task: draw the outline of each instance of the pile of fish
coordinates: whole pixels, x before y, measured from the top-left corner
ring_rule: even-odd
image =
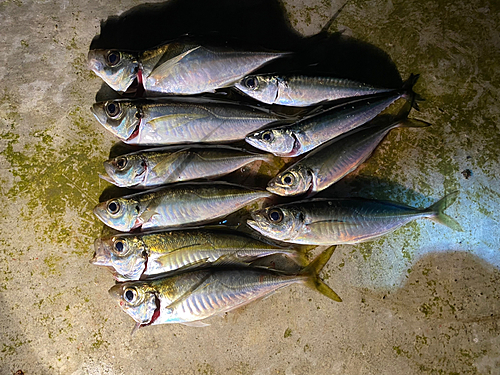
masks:
[[[124,143],[146,148],[104,161],[105,180],[117,186],[140,190],[135,193],[107,200],[96,206],[94,212],[101,221],[117,231],[96,240],[93,264],[109,268],[118,282],[108,292],[136,322],[136,328],[170,322],[203,327],[207,318],[224,313],[266,296],[293,283],[300,283],[317,290],[334,301],[341,301],[340,297],[319,278],[318,274],[331,257],[336,245],[363,242],[385,234],[415,219],[428,218],[458,230],[460,224],[442,212],[457,199],[456,191],[428,208],[420,209],[392,202],[356,198],[328,199],[310,198],[314,194],[327,188],[354,170],[369,157],[386,135],[394,128],[425,127],[427,123],[406,117],[421,98],[412,91],[418,76],[413,74],[399,89],[380,88],[345,79],[275,74],[253,74],[262,66],[275,59],[294,58],[285,52],[242,51],[179,41],[140,53],[112,50],[90,50],[88,67],[124,98],[95,103],[91,109],[98,121]],[[272,163],[281,158],[294,158],[270,181],[265,189],[212,180],[237,171],[250,163]],[[221,224],[226,216],[250,206],[252,216],[244,230]],[[253,105],[202,94],[229,87],[254,99]],[[329,246],[311,262],[307,261],[306,252],[318,245]],[[269,257],[285,259],[286,267],[264,261]],[[301,196],[293,202],[278,204],[281,197]],[[227,144],[245,140],[248,147],[234,147]],[[142,98],[127,98],[133,90]],[[281,110],[284,106],[299,107],[294,111]],[[398,111],[389,111],[398,103]]]

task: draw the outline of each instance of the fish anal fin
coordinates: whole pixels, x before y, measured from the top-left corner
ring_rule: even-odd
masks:
[[[208,265],[209,258],[204,258],[185,265],[174,270],[177,272],[185,271],[190,269],[197,268],[198,268],[204,265]],[[167,255],[160,257],[156,259],[156,262],[165,267],[167,262],[168,263],[170,259],[171,258]]]
[[[181,324],[191,327],[206,327],[211,325],[202,321],[193,321],[191,322],[181,322]]]

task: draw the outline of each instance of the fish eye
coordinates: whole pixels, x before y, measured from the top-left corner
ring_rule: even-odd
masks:
[[[118,169],[123,170],[127,165],[128,161],[126,157],[118,157],[120,158],[116,159],[116,165]]]
[[[121,113],[121,107],[119,103],[114,102],[110,102],[105,105],[105,110],[108,116],[112,118],[114,118],[118,117]]]
[[[262,139],[268,142],[269,142],[273,141],[274,137],[273,133],[271,131],[267,131],[262,134]]]
[[[283,218],[283,214],[281,210],[279,209],[273,209],[268,212],[268,216],[271,221],[277,223],[281,222]]]
[[[121,240],[116,240],[114,243],[114,248],[118,253],[122,253],[124,251],[125,247],[125,243]]]
[[[124,292],[123,296],[126,302],[127,301],[129,303],[134,303],[137,298],[137,292],[135,289],[131,288],[127,288]]]
[[[119,51],[109,51],[106,56],[106,61],[108,65],[112,67],[117,65],[120,61],[121,59],[121,55]]]
[[[107,211],[108,209],[109,213],[114,214],[118,213],[120,209],[120,205],[119,203],[115,201],[110,201],[107,206]]]
[[[293,184],[295,179],[292,173],[288,173],[284,175],[283,175],[282,179],[282,183],[289,186]]]
[[[254,76],[249,76],[251,77],[247,77],[244,81],[244,85],[248,88],[254,90],[256,90],[258,87],[259,86],[257,78]]]

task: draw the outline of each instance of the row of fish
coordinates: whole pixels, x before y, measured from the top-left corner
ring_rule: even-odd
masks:
[[[137,323],[136,327],[166,323],[179,323],[202,326],[206,318],[232,310],[293,283],[302,283],[315,289],[335,301],[341,301],[340,297],[318,278],[318,273],[328,261],[336,245],[366,241],[390,232],[414,219],[428,218],[460,230],[460,224],[442,212],[457,199],[454,192],[424,210],[395,203],[356,198],[336,199],[309,199],[283,204],[274,204],[278,196],[312,195],[327,188],[355,169],[368,158],[389,131],[397,127],[426,127],[427,123],[406,117],[420,98],[412,89],[418,77],[413,75],[399,89],[377,88],[353,81],[335,78],[251,74],[254,70],[274,59],[291,56],[287,53],[249,52],[175,42],[138,54],[112,50],[92,50],[89,54],[89,67],[115,91],[127,92],[136,80],[149,98],[111,100],[94,104],[92,111],[99,122],[122,141],[131,145],[160,146],[115,157],[103,163],[107,174],[102,178],[118,186],[147,190],[102,202],[94,210],[97,217],[111,228],[125,233],[111,235],[96,240],[93,264],[111,268],[118,283],[109,292]],[[223,182],[191,182],[195,180],[219,178],[253,162],[274,163],[277,157],[296,157],[308,153],[275,176],[264,190]],[[173,96],[150,98],[159,95],[193,95],[230,86],[264,103],[298,107],[313,107],[295,111],[295,116],[272,111],[261,104],[249,105],[224,100]],[[248,205],[257,203],[263,208],[253,210],[246,224],[257,232],[253,235],[214,226],[198,226],[213,223]],[[273,269],[258,262],[261,258],[284,255],[296,265],[293,272]],[[308,265],[305,256],[308,245],[331,245]],[[266,154],[225,145],[242,139]],[[400,99],[406,101],[396,115],[378,115]]]

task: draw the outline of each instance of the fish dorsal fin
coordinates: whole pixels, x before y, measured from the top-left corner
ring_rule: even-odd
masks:
[[[192,121],[198,120],[207,117],[206,115],[190,114],[169,114],[171,115],[160,116],[148,121],[148,122],[153,130],[156,130],[158,123],[167,122],[168,124],[168,129],[172,130],[176,128],[181,127]]]
[[[155,77],[165,77],[171,74],[170,70],[174,68],[181,60],[191,53],[201,47],[197,46],[197,47],[193,48],[178,55],[168,60],[154,68],[149,77],[156,79]]]

